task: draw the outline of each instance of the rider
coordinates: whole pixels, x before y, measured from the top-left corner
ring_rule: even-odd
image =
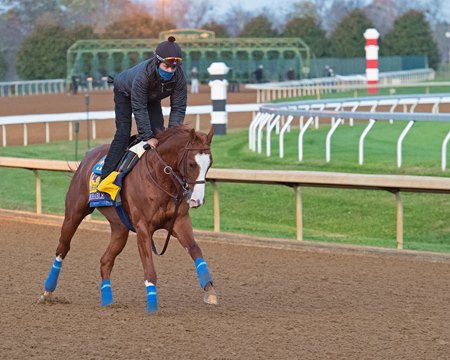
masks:
[[[158,141],[154,136],[157,129],[164,129],[164,121],[161,104],[162,99],[170,96],[170,104],[171,108],[168,126],[172,127],[183,123],[187,104],[187,82],[181,66],[182,58],[182,52],[174,37],[170,36],[167,41],[161,42],[157,47],[154,56],[115,76],[114,81],[114,92],[116,132],[103,166],[101,181],[98,187],[98,191],[105,191],[114,180],[117,175],[116,168],[128,145],[131,133],[131,118],[134,113],[138,133],[137,140],[146,141],[153,148],[157,147]]]

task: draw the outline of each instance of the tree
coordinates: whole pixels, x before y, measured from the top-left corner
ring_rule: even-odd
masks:
[[[168,13],[164,19],[170,19],[170,21],[175,23],[178,28],[201,28],[206,19],[211,18],[210,15],[214,15],[214,11],[215,3],[208,0],[180,0],[169,2],[165,0],[159,0],[163,7],[168,3],[170,11]]]
[[[37,20],[38,21],[47,14],[52,14],[53,19],[59,18],[61,13],[60,7],[58,5],[58,1],[54,0],[41,0],[37,1],[33,0],[4,0],[5,4],[9,9],[9,14],[14,17],[16,22],[21,25],[17,26],[25,37],[33,31]]]
[[[244,26],[243,30],[239,33],[238,37],[273,37],[277,36],[277,32],[272,28],[273,25],[267,17],[263,15],[261,15],[253,18],[248,21]]]
[[[396,17],[400,14],[400,9],[398,6],[398,0],[373,0],[370,4],[363,9],[364,12],[370,20],[374,23],[375,27],[382,35],[387,33],[392,27]]]
[[[331,35],[330,39],[331,41],[331,52],[332,56],[343,58],[361,57],[365,57],[365,40],[363,35],[366,29],[374,27],[372,23],[364,14],[361,10],[353,10],[348,15],[343,18]]]
[[[287,22],[295,18],[313,18],[319,23],[320,16],[319,15],[319,11],[318,7],[323,5],[324,0],[300,0],[292,4],[286,19]]]
[[[5,79],[6,73],[8,69],[8,65],[3,55],[4,54],[0,52],[0,81],[4,81]]]
[[[135,14],[113,23],[106,27],[103,37],[106,38],[120,39],[143,38],[158,38],[161,29],[169,29],[174,27],[174,24],[160,21],[144,13],[139,14]]]
[[[31,35],[24,40],[18,52],[16,68],[18,75],[25,80],[66,78],[66,54],[69,47],[77,40],[85,38],[92,38],[93,34],[92,28],[88,27],[78,27],[73,29],[67,30],[58,25],[39,25]]]
[[[225,26],[225,25],[213,21],[207,23],[202,26],[202,29],[209,30],[214,32],[216,37],[219,38],[228,38],[229,36],[227,29]]]
[[[411,10],[406,13],[398,17],[395,21],[392,29],[380,42],[381,55],[428,55],[429,66],[436,69],[439,61],[439,53],[437,45],[433,38],[429,25],[423,13],[415,10]]]
[[[283,36],[288,37],[300,37],[310,48],[313,54],[317,57],[322,57],[327,55],[329,46],[329,42],[327,38],[324,30],[322,30],[315,18],[311,16],[299,18],[294,18],[290,20],[287,24],[283,33]]]
[[[341,23],[343,18],[356,9],[361,5],[362,0],[315,0],[316,8],[322,22],[321,23],[324,30],[328,33],[335,31],[339,23]]]
[[[251,17],[251,13],[243,8],[242,6],[238,5],[236,6],[232,6],[225,15],[225,19],[224,23],[227,28],[230,35],[234,37],[241,33],[247,20],[247,19]]]

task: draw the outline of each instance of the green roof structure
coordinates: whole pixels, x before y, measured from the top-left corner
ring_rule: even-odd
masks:
[[[264,69],[264,76],[263,81],[280,81],[285,80],[287,69],[293,67],[297,78],[309,78],[311,63],[311,53],[309,47],[299,38],[216,38],[213,32],[204,30],[192,29],[177,29],[161,32],[158,39],[114,39],[80,40],[76,42],[67,50],[67,74],[69,79],[73,76],[85,77],[91,76],[95,79],[99,79],[103,76],[116,74],[152,56],[154,50],[159,43],[171,35],[175,36],[183,52],[183,62],[182,66],[188,76],[193,66],[197,67],[200,81],[205,81],[209,79],[207,69],[212,62],[223,62],[231,69],[228,77],[230,81],[249,82],[254,82],[253,72],[262,64]]]

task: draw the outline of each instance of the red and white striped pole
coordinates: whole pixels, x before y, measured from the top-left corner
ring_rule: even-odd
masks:
[[[366,40],[365,46],[366,58],[366,77],[368,86],[367,90],[369,94],[378,94],[378,88],[369,85],[377,85],[379,77],[378,60],[378,54],[379,48],[378,43],[379,33],[375,28],[370,28],[365,31],[364,36]]]

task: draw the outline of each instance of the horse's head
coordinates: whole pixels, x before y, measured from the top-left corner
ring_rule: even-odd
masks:
[[[185,147],[183,155],[179,158],[179,170],[191,190],[189,198],[189,206],[196,208],[200,206],[204,203],[206,174],[211,166],[213,161],[210,147],[212,138],[214,133],[212,126],[208,134],[196,132],[193,128],[190,132],[190,139]]]
[[[211,151],[211,143],[214,132],[212,126],[208,134],[197,132],[193,129],[190,129],[185,126],[167,129],[163,134],[165,135],[158,146],[158,151],[167,153],[171,151],[176,154],[176,159],[171,160],[173,169],[180,177],[185,184],[186,188],[186,198],[190,207],[196,208],[200,206],[204,203],[205,193],[205,182],[206,174],[213,162]],[[169,133],[173,133],[172,137]],[[165,159],[169,160],[166,156]]]

